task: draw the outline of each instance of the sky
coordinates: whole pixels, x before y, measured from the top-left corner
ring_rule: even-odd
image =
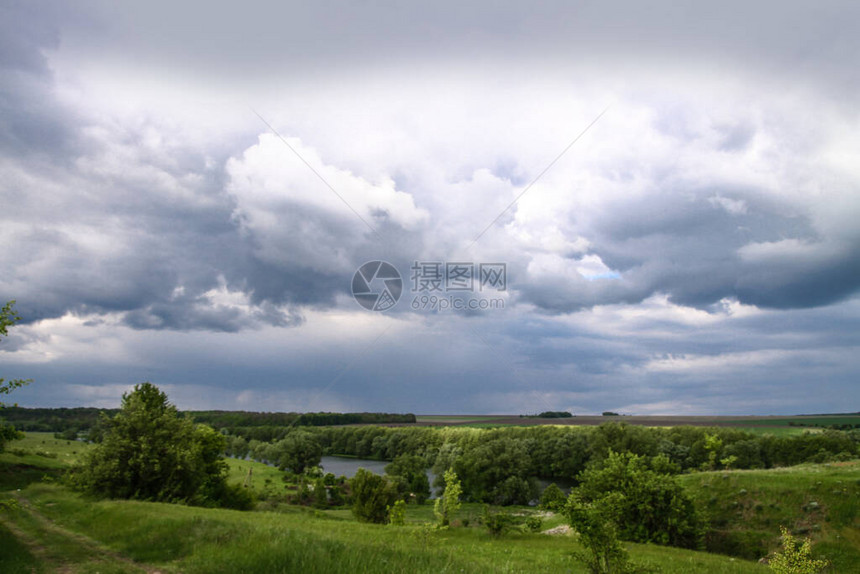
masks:
[[[860,354],[860,66],[860,6],[855,2],[386,2],[57,2],[0,0],[0,302],[14,299],[22,320],[0,343],[0,377],[34,379],[10,397],[23,406],[115,406],[133,384],[151,380],[182,409],[514,414],[563,409],[578,414],[787,414],[859,411]],[[374,261],[389,262],[402,279],[373,277]],[[481,270],[504,269],[504,282],[485,280]],[[397,304],[373,306],[380,293],[391,294]],[[471,272],[467,290],[454,277]],[[359,267],[372,273],[356,282]]]

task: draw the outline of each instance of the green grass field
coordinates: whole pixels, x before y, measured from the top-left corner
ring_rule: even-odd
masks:
[[[48,433],[30,433],[25,440],[11,443],[9,451],[0,455],[0,499],[14,507],[0,510],[0,572],[63,572],[76,573],[147,572],[232,573],[279,572],[586,572],[571,554],[580,549],[575,535],[552,535],[516,531],[494,540],[477,521],[482,506],[465,503],[451,529],[439,531],[426,527],[433,519],[432,504],[408,507],[405,527],[358,524],[347,507],[322,511],[279,503],[264,506],[272,511],[243,512],[131,501],[86,500],[55,481],[58,469],[74,461],[87,445],[55,439]],[[778,542],[778,527],[783,524],[814,539],[816,552],[832,560],[835,572],[849,572],[860,560],[860,532],[858,528],[860,461],[762,471],[737,471],[693,474],[680,477],[715,526],[707,542],[712,550],[758,557]],[[627,544],[632,560],[665,573],[709,572],[720,573],[768,572],[754,560],[648,545]],[[231,482],[247,483],[257,493],[286,488],[279,470],[256,462],[228,460]],[[542,531],[564,524],[562,516],[545,516]],[[523,516],[537,511],[531,507],[514,507],[507,510]]]
[[[849,462],[799,466],[782,469],[695,473],[681,476],[681,481],[707,515],[713,528],[707,539],[708,550],[752,558],[763,556],[779,544],[779,526],[785,526],[799,535],[812,537],[817,552],[831,560],[836,572],[849,572],[860,563],[860,460]]]
[[[45,571],[62,568],[66,572],[121,571],[228,573],[255,572],[434,572],[585,572],[571,557],[571,552],[579,548],[574,536],[514,533],[495,541],[481,528],[455,528],[437,532],[416,524],[399,527],[360,524],[346,517],[301,510],[289,513],[227,511],[142,502],[86,500],[58,485],[34,484],[13,496],[21,508],[6,512],[1,519],[19,532],[25,546],[58,549],[38,557]],[[641,545],[628,545],[631,555],[639,562],[668,573],[692,571],[722,573],[764,572],[757,563],[704,553]],[[20,563],[28,563],[26,552],[18,557]],[[416,510],[425,514],[429,505]]]

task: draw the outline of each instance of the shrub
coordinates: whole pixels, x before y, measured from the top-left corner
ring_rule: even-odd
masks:
[[[513,523],[513,516],[504,510],[496,512],[491,511],[489,506],[485,506],[482,517],[482,521],[484,525],[488,530],[492,537],[497,538],[510,529]]]
[[[786,527],[781,527],[782,551],[774,555],[769,562],[770,569],[778,574],[816,574],[826,567],[828,562],[824,560],[812,559],[811,554],[811,543],[809,539],[805,539],[800,546]]]
[[[525,522],[526,527],[528,531],[533,532],[540,532],[543,522],[541,517],[533,515],[527,518]]]
[[[618,534],[620,538],[631,541],[694,548],[699,547],[703,536],[703,524],[693,502],[673,476],[658,473],[648,467],[648,458],[628,453],[622,454],[610,451],[608,457],[601,465],[590,468],[580,474],[581,486],[576,489],[574,499],[585,503],[598,502],[605,498],[610,499],[600,507],[610,504],[618,518]],[[616,492],[621,496],[611,496]]]
[[[456,512],[460,507],[460,496],[462,492],[462,488],[456,473],[451,468],[444,473],[445,487],[442,496],[436,499],[434,506],[434,512],[438,521],[438,526],[443,527],[447,527]]]
[[[633,571],[626,551],[622,546],[618,538],[617,524],[623,496],[617,493],[611,494],[602,499],[591,502],[583,500],[577,493],[573,493],[570,498],[566,507],[566,511],[570,525],[579,533],[579,539],[586,552],[574,554],[578,559],[583,562],[592,574],[619,574]]]
[[[206,425],[196,425],[188,418],[180,417],[175,407],[168,402],[166,394],[150,383],[135,385],[134,391],[123,395],[121,410],[114,418],[104,420],[105,432],[102,442],[83,456],[80,465],[73,469],[70,482],[79,489],[99,496],[206,505],[220,505],[224,500],[244,506],[246,498],[226,486],[227,467],[222,455],[227,444],[224,437]]]
[[[393,506],[388,507],[388,521],[390,525],[401,526],[405,524],[406,502],[403,500],[397,500]]]
[[[551,483],[544,490],[541,496],[539,506],[541,509],[555,512],[559,512],[563,511],[567,500],[567,498],[563,492],[555,483]]]
[[[385,467],[386,474],[399,479],[395,481],[402,496],[411,498],[419,504],[423,504],[430,495],[430,484],[426,473],[427,463],[422,456],[404,454],[397,457]]]
[[[353,514],[359,521],[384,524],[388,518],[388,509],[396,500],[397,492],[394,486],[385,477],[377,475],[360,467],[356,474],[350,481],[353,503],[352,510]]]

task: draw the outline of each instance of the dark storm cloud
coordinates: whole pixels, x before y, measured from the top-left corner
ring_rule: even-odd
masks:
[[[852,151],[848,133],[856,116],[857,3],[510,3],[207,3],[86,1],[68,9],[45,3],[11,3],[0,21],[0,301],[16,298],[26,320],[3,345],[4,377],[34,377],[40,384],[20,391],[21,403],[115,405],[128,383],[147,379],[173,386],[189,407],[276,409],[403,410],[430,412],[540,411],[729,412],[832,410],[856,396],[857,299],[860,271],[855,195],[856,172],[832,167]],[[413,314],[405,297],[387,317],[364,315],[348,298],[349,279],[360,263],[385,257],[407,277],[413,259],[442,259],[456,240],[473,237],[536,176],[557,151],[552,129],[572,122],[563,109],[592,106],[590,87],[616,84],[619,102],[592,132],[482,238],[473,251],[508,263],[507,309],[456,317]],[[251,114],[239,129],[216,114],[195,113],[207,95],[231,90],[261,95],[286,138],[379,234],[378,238]],[[828,392],[811,399],[803,393],[812,379]],[[643,142],[625,148],[640,117]],[[819,205],[802,197],[809,190],[820,192]],[[738,407],[739,396],[757,404]],[[590,144],[603,153],[586,156]]]
[[[148,141],[163,130],[155,118],[131,125],[99,124],[93,117],[81,116],[60,105],[43,52],[58,47],[57,15],[40,4],[15,3],[0,23],[3,27],[0,65],[3,112],[0,116],[0,140],[5,168],[2,192],[7,232],[5,248],[0,258],[4,271],[0,284],[0,299],[17,298],[20,313],[28,323],[68,313],[125,313],[125,322],[134,328],[233,331],[257,324],[288,326],[302,323],[300,315],[288,307],[301,304],[332,304],[334,294],[345,291],[342,274],[314,269],[312,252],[324,242],[334,247],[356,242],[347,235],[338,236],[342,218],[296,204],[281,217],[280,228],[287,233],[279,246],[290,262],[274,265],[255,256],[255,233],[241,230],[234,197],[224,190],[227,176],[222,168],[228,156],[244,149],[215,144],[205,151],[164,141],[161,145]],[[207,293],[222,284],[226,290],[250,297],[249,309],[215,303]],[[222,155],[213,160],[204,156],[214,151]],[[379,226],[385,226],[385,214],[379,214]],[[309,225],[316,226],[317,235],[308,234]]]
[[[592,244],[591,253],[598,255],[607,267],[620,273],[620,277],[591,279],[573,276],[534,276],[514,270],[515,284],[523,299],[551,312],[565,312],[600,304],[637,303],[655,293],[666,293],[675,303],[704,308],[727,297],[764,308],[800,308],[827,305],[851,296],[860,290],[860,241],[849,234],[849,238],[830,237],[815,227],[810,215],[768,197],[759,189],[668,180],[653,182],[654,189],[644,197],[622,198],[606,202],[584,221],[573,216],[567,225],[588,237]],[[571,265],[580,256],[570,255]]]
[[[52,95],[53,77],[43,50],[56,48],[59,43],[59,28],[56,21],[58,11],[43,2],[5,1],[0,20],[0,151],[5,157],[63,152],[74,141],[74,132],[69,116],[74,113],[57,103]]]

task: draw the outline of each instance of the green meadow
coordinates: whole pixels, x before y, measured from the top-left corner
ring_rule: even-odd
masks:
[[[54,439],[49,433],[28,433],[26,440],[12,442],[0,458],[0,544],[0,572],[66,572],[70,573],[157,572],[219,573],[292,572],[324,573],[347,572],[466,572],[587,572],[572,554],[582,550],[574,533],[546,534],[547,530],[566,524],[561,516],[543,513],[541,532],[527,532],[519,526],[496,540],[478,522],[482,506],[464,503],[451,529],[437,531],[427,525],[433,520],[432,504],[408,507],[405,526],[359,524],[347,508],[319,510],[277,502],[277,493],[288,491],[279,470],[260,463],[228,458],[230,480],[271,498],[254,511],[238,511],[136,501],[90,500],[62,485],[59,472],[88,447],[84,443]],[[734,471],[693,473],[680,477],[709,518],[712,529],[707,539],[708,552],[637,544],[625,544],[634,562],[664,573],[712,572],[717,573],[768,572],[755,558],[777,547],[780,524],[815,540],[815,552],[833,561],[833,572],[849,572],[860,560],[860,461],[760,471]],[[520,523],[538,510],[527,507],[508,507]]]

